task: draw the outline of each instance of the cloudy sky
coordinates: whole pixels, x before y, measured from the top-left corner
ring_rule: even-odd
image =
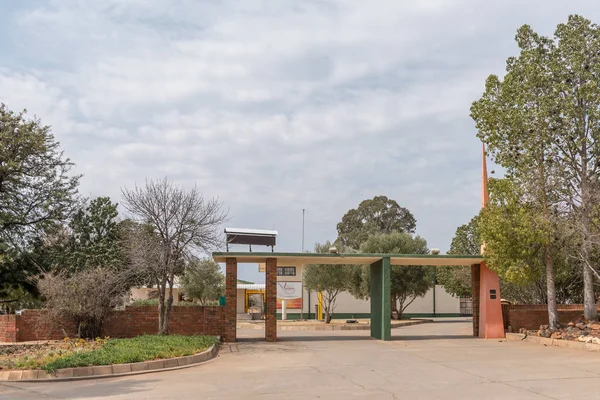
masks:
[[[344,213],[364,199],[384,194],[411,210],[417,219],[417,232],[428,240],[429,246],[447,250],[457,225],[468,222],[480,207],[480,147],[468,109],[482,92],[486,75],[503,73],[506,58],[517,53],[513,38],[518,27],[526,23],[547,36],[572,13],[579,13],[599,23],[600,11],[595,1],[449,1],[259,0],[221,1],[177,0],[30,1],[2,0],[0,4],[0,100],[13,110],[26,109],[51,125],[67,156],[76,163],[75,172],[84,174],[80,192],[91,197],[106,195],[120,201],[120,188],[165,176],[188,188],[196,183],[207,196],[218,196],[231,211],[228,226],[279,230],[278,251],[300,251],[301,247],[302,208],[306,209],[306,247],[336,237],[336,225]],[[240,278],[263,280],[254,267],[240,270]]]

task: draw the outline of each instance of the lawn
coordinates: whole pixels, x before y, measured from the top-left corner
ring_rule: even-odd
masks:
[[[64,342],[45,345],[37,345],[29,347],[24,346],[0,359],[0,369],[35,369],[40,368],[50,373],[63,368],[130,363],[192,355],[201,352],[218,343],[218,338],[213,336],[188,336],[172,335],[166,336],[146,335],[128,339],[99,339],[95,341],[71,340],[65,338]]]

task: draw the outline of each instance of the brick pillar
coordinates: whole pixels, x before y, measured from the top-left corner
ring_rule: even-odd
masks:
[[[473,336],[479,337],[479,324],[480,302],[480,264],[471,265],[472,298],[473,332]]]
[[[226,258],[226,287],[225,291],[226,303],[223,315],[222,339],[227,342],[236,342],[237,295],[237,258]]]
[[[265,338],[267,342],[273,342],[277,340],[277,258],[266,258],[266,314],[265,318],[266,322],[265,327]]]

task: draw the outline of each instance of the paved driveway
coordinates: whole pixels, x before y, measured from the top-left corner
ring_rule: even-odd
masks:
[[[370,340],[366,331],[300,332],[281,332],[282,340],[274,344],[253,341],[247,337],[238,343],[224,346],[216,360],[202,366],[176,371],[135,376],[127,378],[51,383],[0,383],[0,399],[22,400],[59,399],[100,399],[104,400],[145,399],[260,399],[264,400],[311,399],[365,399],[374,400],[397,399],[487,399],[600,399],[600,353],[494,340],[482,340],[469,337],[471,323],[462,319],[439,322],[396,329],[392,331],[394,340],[389,342]],[[240,334],[259,337],[261,332],[247,331]]]

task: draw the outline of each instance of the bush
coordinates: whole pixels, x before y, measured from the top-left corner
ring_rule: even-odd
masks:
[[[192,355],[205,350],[218,343],[218,338],[214,336],[191,336],[171,335],[167,336],[151,335],[146,335],[130,339],[111,339],[101,348],[85,352],[76,352],[56,359],[42,366],[44,370],[51,373],[59,369],[65,368],[131,363]]]
[[[46,299],[46,306],[48,310],[44,317],[47,322],[55,325],[70,321],[74,322],[77,330],[77,336],[83,338],[95,338],[101,336],[103,324],[112,309],[123,304],[124,297],[129,289],[126,277],[118,272],[101,268],[96,268],[69,274],[64,272],[43,274],[38,284],[40,292]]]

